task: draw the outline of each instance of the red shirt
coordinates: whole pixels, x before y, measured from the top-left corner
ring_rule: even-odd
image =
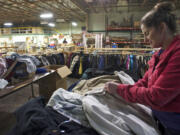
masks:
[[[176,36],[168,47],[159,57],[157,52],[153,55],[151,59],[148,63],[149,65],[149,69],[145,74],[143,78],[133,85],[129,85],[121,84],[118,87],[118,94],[128,101],[131,102],[143,104],[152,108],[153,109],[161,111],[170,112],[180,112],[180,36]]]

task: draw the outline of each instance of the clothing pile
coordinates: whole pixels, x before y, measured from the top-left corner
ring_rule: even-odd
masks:
[[[40,62],[36,57],[32,56],[24,55],[20,55],[16,53],[11,54],[13,55],[7,56],[4,58],[3,58],[7,66],[6,67],[6,71],[1,77],[3,78],[12,84],[17,83],[15,82],[20,82],[22,80],[30,77],[30,75],[32,75],[36,72],[37,68],[40,64]]]
[[[67,117],[59,113],[58,113],[51,108],[46,106],[44,101],[46,101],[41,97],[37,97],[39,98],[32,99],[17,110],[16,110],[15,114],[17,121],[16,125],[11,129],[7,135],[98,135],[96,131],[91,128],[88,128],[81,125],[71,120]]]
[[[142,105],[129,103],[122,99],[123,98],[113,96],[105,92],[103,88],[106,82],[112,81],[129,84],[134,84],[133,79],[128,75],[122,71],[120,72],[116,72],[114,76],[107,75],[101,76],[87,80],[81,80],[72,90],[72,92],[70,92],[61,88],[55,91],[49,100],[46,106],[39,98],[32,100],[16,111],[17,123],[11,131],[9,135],[18,135],[31,133],[36,134],[47,135],[54,135],[69,134],[76,135],[74,134],[93,135],[110,135],[108,134],[115,135],[160,135],[155,123],[152,117],[150,109]]]
[[[104,135],[119,135],[117,134],[126,135],[135,135],[133,134],[142,135],[159,135],[159,131],[151,114],[151,110],[143,105],[137,104],[128,103],[120,97],[115,97],[105,92],[103,88],[106,82],[112,81],[120,83],[130,84],[134,84],[133,79],[128,75],[122,71],[120,72],[115,72],[115,76],[107,75],[101,76],[87,80],[82,80],[71,90],[74,92],[69,92],[63,89],[59,89],[54,92],[47,105],[51,107],[58,112],[60,112],[71,119],[81,124],[86,127],[93,127],[99,134]]]
[[[15,53],[8,53],[10,54],[3,58],[0,58],[0,78],[7,80],[11,85],[21,82],[31,77],[36,73],[47,72],[47,70],[40,70],[41,68],[39,67],[41,67],[53,64],[58,65],[64,65],[65,63],[64,55],[61,53],[48,55],[36,56],[24,55],[20,55],[14,52]]]

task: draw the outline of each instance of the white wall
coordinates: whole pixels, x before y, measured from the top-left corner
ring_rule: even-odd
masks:
[[[91,13],[93,14],[89,14],[88,23],[88,30],[90,31],[94,31],[105,30],[105,13]]]

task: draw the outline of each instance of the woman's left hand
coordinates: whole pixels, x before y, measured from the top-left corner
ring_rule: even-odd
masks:
[[[120,84],[113,82],[107,82],[105,85],[104,89],[111,94],[115,95],[116,94],[117,94],[118,85]]]

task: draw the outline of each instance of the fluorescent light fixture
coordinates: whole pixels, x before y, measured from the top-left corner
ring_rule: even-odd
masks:
[[[55,25],[56,24],[52,23],[47,24],[51,27],[55,27]]]
[[[63,19],[56,19],[56,22],[63,23],[61,22],[65,22],[65,20]]]
[[[93,0],[84,0],[88,3],[94,2],[93,1]]]
[[[4,22],[4,26],[12,26],[14,24],[10,22],[6,22],[5,24]]]
[[[46,14],[41,14],[40,17],[43,18],[52,18],[53,16],[53,14],[51,13],[44,13]]]
[[[72,22],[72,26],[75,26],[75,28],[78,24],[76,22]]]
[[[49,23],[45,21],[41,21],[40,24],[47,24]]]

